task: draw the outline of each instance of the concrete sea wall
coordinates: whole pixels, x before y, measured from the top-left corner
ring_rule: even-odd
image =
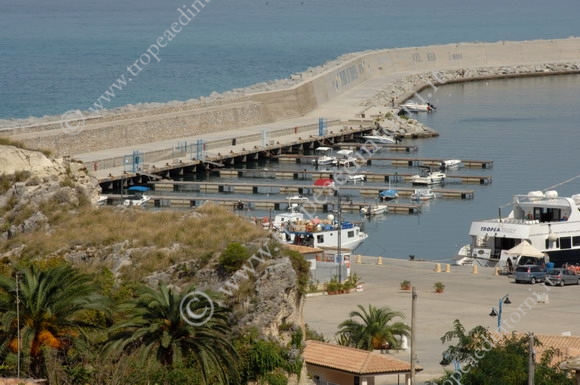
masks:
[[[579,72],[580,54],[580,37],[567,39],[485,43],[465,43],[371,51],[348,55],[324,66],[318,71],[293,76],[294,82],[283,81],[280,86],[258,88],[258,92],[235,93],[231,96],[210,97],[196,102],[171,103],[155,108],[123,111],[118,113],[108,112],[102,117],[88,117],[76,123],[81,124],[82,130],[77,130],[74,135],[64,132],[58,119],[48,123],[35,124],[4,130],[0,134],[22,142],[33,148],[50,149],[56,155],[69,155],[198,135],[206,133],[270,123],[275,121],[299,117],[332,100],[346,91],[370,79],[392,75],[394,80],[412,77],[400,91],[393,90],[384,98],[396,96],[398,101],[431,83],[468,80],[472,78],[488,78],[530,74],[543,75],[553,73]],[[441,71],[447,71],[445,79],[440,79]],[[552,69],[551,64],[558,64],[557,68]]]

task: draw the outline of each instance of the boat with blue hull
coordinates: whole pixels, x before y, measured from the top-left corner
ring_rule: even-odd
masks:
[[[552,190],[544,192],[534,190],[526,195],[514,195],[512,202],[512,210],[507,216],[490,219],[473,221],[469,233],[471,237],[471,243],[462,247],[458,254],[457,265],[475,264],[486,266],[505,267],[509,256],[506,252],[525,240],[547,256],[546,261],[553,263],[555,267],[559,267],[580,264],[580,193],[569,197],[559,197],[557,192]]]

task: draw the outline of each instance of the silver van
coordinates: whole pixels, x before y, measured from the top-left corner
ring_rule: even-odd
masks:
[[[533,265],[521,265],[516,268],[514,274],[514,278],[516,283],[520,283],[527,282],[533,284],[537,282],[546,282],[546,271],[541,266]]]

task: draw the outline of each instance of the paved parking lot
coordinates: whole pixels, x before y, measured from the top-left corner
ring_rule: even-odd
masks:
[[[502,318],[504,331],[531,332],[538,334],[560,334],[567,331],[574,335],[580,335],[580,325],[578,321],[580,314],[580,286],[551,287],[540,284],[516,284],[512,277],[494,275],[494,269],[479,267],[476,275],[469,266],[450,266],[450,272],[445,272],[445,265],[441,265],[441,272],[435,272],[436,262],[412,261],[382,258],[383,265],[376,265],[376,257],[362,257],[362,264],[353,264],[351,271],[360,274],[364,291],[332,296],[315,296],[306,298],[304,315],[305,321],[311,328],[322,333],[332,342],[339,323],[348,318],[348,314],[359,304],[364,305],[387,306],[406,315],[406,321],[410,326],[411,316],[411,292],[399,290],[402,280],[409,280],[416,288],[418,296],[416,304],[416,351],[419,363],[424,369],[423,373],[417,375],[417,382],[442,375],[444,370],[439,364],[444,347],[440,339],[444,333],[450,330],[455,319],[459,319],[467,330],[479,325],[485,326],[496,332],[498,318],[489,316],[492,307],[498,309],[498,301],[508,293],[511,303],[502,305]],[[445,284],[445,293],[438,294],[434,292],[433,285],[437,280]],[[396,376],[381,378],[377,385],[397,384]],[[402,351],[393,355],[404,360],[409,360],[409,351]]]

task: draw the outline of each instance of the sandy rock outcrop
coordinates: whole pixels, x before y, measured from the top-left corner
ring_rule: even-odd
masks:
[[[101,190],[96,178],[89,176],[88,172],[82,163],[68,158],[50,159],[41,152],[27,150],[13,146],[0,145],[0,177],[3,185],[0,191],[0,209],[3,214],[0,218],[0,239],[7,239],[15,234],[31,232],[38,229],[48,230],[48,218],[42,211],[42,207],[51,207],[57,205],[68,205],[75,208],[88,199],[91,203],[96,203]]]

